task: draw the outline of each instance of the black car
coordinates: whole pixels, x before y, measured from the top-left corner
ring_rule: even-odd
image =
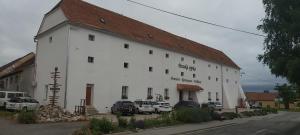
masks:
[[[130,101],[117,101],[111,108],[111,113],[114,114],[120,113],[122,115],[133,115],[135,111],[134,103]]]
[[[179,101],[174,107],[175,109],[187,107],[185,108],[200,108],[200,104],[193,101]]]

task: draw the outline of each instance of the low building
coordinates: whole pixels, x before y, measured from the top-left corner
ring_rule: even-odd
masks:
[[[245,95],[246,95],[246,99],[250,106],[254,106],[257,107],[259,106],[264,108],[266,107],[277,108],[278,106],[277,100],[278,96],[278,93],[272,92],[246,92]]]
[[[155,100],[161,97],[172,105],[182,100],[191,100],[200,103],[213,102],[217,101],[222,103],[225,108],[235,108],[244,94],[240,87],[240,67],[221,51],[159,29],[144,23],[96,6],[80,0],[62,0],[51,10],[45,15],[39,30],[35,38],[37,43],[36,50],[36,78],[37,86],[35,90],[35,97],[42,104],[48,104],[51,93],[49,84],[53,81],[49,74],[57,67],[61,76],[57,81],[61,85],[58,94],[58,105],[62,106],[68,110],[73,111],[80,101],[85,100],[86,105],[94,107],[101,113],[110,112],[110,108],[117,100]]]
[[[34,87],[34,73],[35,67],[34,69],[35,63],[35,55],[34,53],[30,53],[9,63],[1,67],[0,68],[0,90],[3,91],[19,91],[26,92],[29,96],[33,97],[34,91],[33,93]]]

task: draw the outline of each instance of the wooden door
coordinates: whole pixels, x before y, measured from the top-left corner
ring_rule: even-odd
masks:
[[[86,105],[91,105],[91,101],[92,87],[91,86],[87,86],[86,89]]]

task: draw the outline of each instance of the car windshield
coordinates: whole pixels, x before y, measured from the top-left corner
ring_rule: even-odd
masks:
[[[8,101],[14,103],[19,103],[23,102],[23,100],[19,98],[13,98]]]

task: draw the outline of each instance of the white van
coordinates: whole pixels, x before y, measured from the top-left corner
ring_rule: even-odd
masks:
[[[19,97],[24,97],[25,95],[25,93],[24,92],[10,91],[0,91],[0,107],[5,107],[7,102],[12,98]]]

